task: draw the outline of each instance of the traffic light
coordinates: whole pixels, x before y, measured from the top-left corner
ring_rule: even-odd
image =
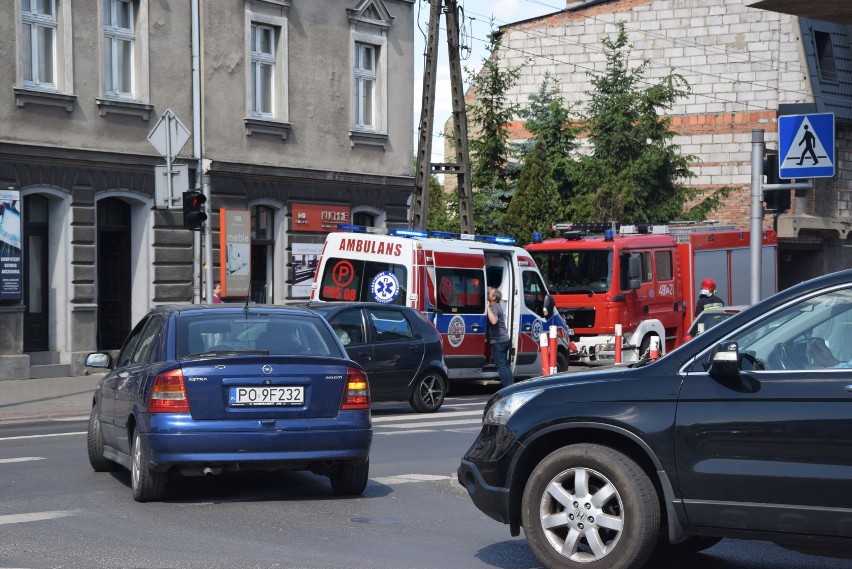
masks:
[[[204,210],[204,206],[207,200],[206,196],[200,191],[193,190],[191,191],[183,192],[183,222],[184,228],[195,231],[199,231],[203,229],[204,222],[207,220],[207,215]]]
[[[791,190],[787,189],[783,190],[763,190],[763,199],[766,209],[774,211],[777,213],[782,213],[790,209],[791,205]],[[766,184],[778,184],[783,182],[779,177],[778,154],[774,151],[766,151],[763,163],[763,171],[766,180]]]

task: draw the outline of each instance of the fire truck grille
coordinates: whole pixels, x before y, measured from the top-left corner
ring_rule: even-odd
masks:
[[[573,329],[586,328],[592,328],[595,323],[595,308],[568,308],[560,310],[569,327]]]

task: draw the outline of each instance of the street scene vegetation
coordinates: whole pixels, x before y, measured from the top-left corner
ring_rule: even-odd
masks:
[[[534,231],[549,235],[553,223],[615,220],[636,223],[663,223],[676,220],[702,221],[720,206],[733,187],[697,188],[687,184],[694,176],[689,165],[698,161],[696,156],[683,154],[673,141],[675,134],[666,113],[679,100],[690,94],[690,86],[680,74],[672,73],[652,82],[648,77],[649,60],[634,61],[623,22],[614,37],[602,40],[607,66],[601,73],[588,72],[591,88],[582,102],[568,106],[559,88],[559,78],[546,73],[537,92],[523,106],[508,99],[507,92],[517,84],[523,65],[509,68],[501,63],[501,34],[491,33],[488,51],[480,70],[467,70],[471,92],[476,98],[468,107],[474,215],[477,233],[508,233],[522,245],[529,242]],[[438,191],[440,185],[434,177],[430,189],[429,229],[458,231],[457,196],[450,192]],[[511,121],[522,118],[530,138],[520,145],[509,140]]]

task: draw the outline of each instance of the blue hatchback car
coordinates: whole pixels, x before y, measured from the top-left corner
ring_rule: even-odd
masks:
[[[233,470],[306,470],[328,476],[336,495],[360,495],[367,485],[372,434],[369,387],[364,369],[350,359],[328,322],[309,310],[257,305],[186,305],[156,307],[135,326],[115,359],[100,351],[87,356],[86,365],[109,369],[95,390],[88,430],[88,456],[95,471],[109,471],[121,466],[130,469],[132,494],[136,501],[161,500],[165,495],[168,476],[173,473],[189,476],[214,475]]]

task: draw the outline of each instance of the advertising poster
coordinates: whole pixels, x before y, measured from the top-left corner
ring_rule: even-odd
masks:
[[[0,300],[22,300],[23,296],[22,237],[22,226],[20,192],[16,190],[0,190]]]
[[[317,267],[318,261],[323,247],[323,243],[292,243],[291,268],[292,282],[291,297],[296,298],[309,298],[311,287]]]
[[[248,296],[250,291],[251,244],[251,210],[233,209],[221,209],[220,211],[220,270],[222,290],[222,296],[228,298],[244,298]]]

